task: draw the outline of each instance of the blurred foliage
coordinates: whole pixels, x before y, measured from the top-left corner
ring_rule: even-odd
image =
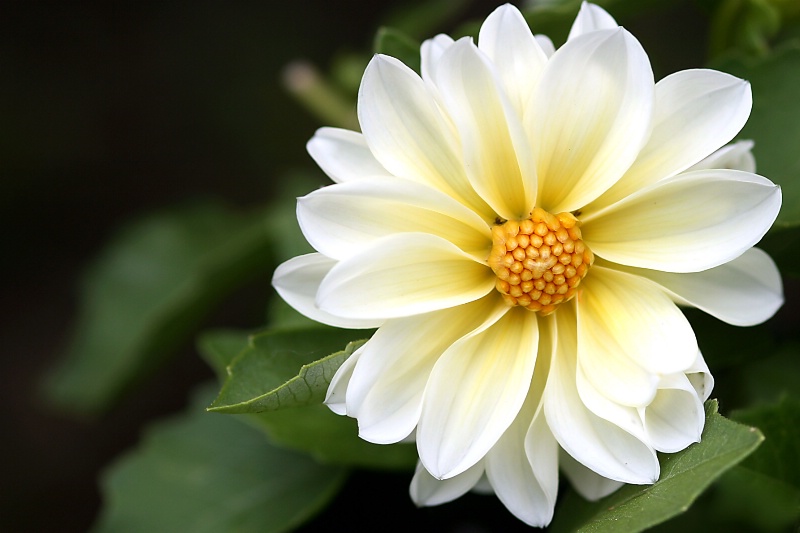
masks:
[[[215,394],[215,385],[205,385],[196,391],[187,413],[155,424],[147,430],[138,448],[115,462],[105,473],[101,483],[106,503],[93,532],[150,532],[184,531],[216,533],[226,531],[261,533],[290,531],[318,512],[336,493],[346,478],[346,469],[320,464],[304,454],[276,448],[268,443],[261,433],[233,417],[208,415],[202,409]]]
[[[78,328],[62,362],[48,377],[44,389],[50,400],[60,408],[82,414],[95,415],[110,409],[123,392],[158,365],[194,332],[205,317],[224,297],[256,276],[267,274],[272,263],[271,236],[261,214],[242,215],[217,204],[203,204],[155,214],[133,224],[124,230],[87,271]]]

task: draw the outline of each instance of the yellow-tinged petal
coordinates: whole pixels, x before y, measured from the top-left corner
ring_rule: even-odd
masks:
[[[619,179],[633,162],[648,136],[653,105],[654,81],[648,58],[638,41],[623,28],[590,32],[569,41],[553,55],[541,76],[534,98],[524,119],[536,161],[539,190],[537,205],[550,212],[573,211],[583,207],[603,193]]]
[[[518,114],[513,108],[489,59],[467,38],[463,38],[447,49],[439,61],[435,79],[442,101],[458,131],[462,147],[462,156],[467,176],[472,186],[497,214],[506,219],[523,219],[531,213],[536,197],[536,179],[534,162],[530,153],[529,144]]]
[[[494,321],[488,319],[483,330],[477,330],[452,345],[436,363],[425,391],[422,413],[417,431],[417,444],[423,466],[435,477],[444,479],[457,475],[472,466],[486,454],[516,417],[528,393],[535,363],[539,336],[536,316],[521,308],[513,308],[506,307],[494,315]]]
[[[695,307],[730,324],[740,326],[750,326],[762,323],[773,316],[784,302],[782,280],[776,265],[769,255],[757,248],[751,248],[739,257],[729,262],[702,272],[679,274],[652,270],[618,266],[613,267],[650,279],[659,285],[677,304]]]
[[[345,183],[319,189],[298,200],[297,215],[300,226],[306,238],[315,249],[329,257],[344,259],[372,244],[378,238],[397,233],[417,232],[435,235],[452,243],[479,260],[485,259],[491,247],[491,232],[488,225],[475,213],[448,195],[419,183],[395,177],[384,177]]]
[[[581,401],[576,386],[576,318],[571,305],[565,305],[554,315],[557,328],[557,342],[553,356],[551,369],[544,395],[544,408],[547,421],[557,440],[564,450],[581,463],[603,477],[627,483],[642,484],[655,482],[659,474],[659,464],[654,450],[646,443],[627,432],[618,426],[595,415]]]
[[[317,306],[329,314],[346,318],[393,318],[413,315],[456,306],[478,299],[493,290],[495,276],[489,268],[451,243],[433,235],[421,233],[401,233],[387,236],[377,240],[359,252],[336,264],[323,280],[317,293]]]
[[[657,285],[642,277],[595,265],[584,283],[585,288],[577,299],[578,325],[578,364],[584,371],[586,376],[603,395],[623,405],[646,406],[655,394],[656,375],[685,371],[694,362],[697,352],[697,343],[691,326],[677,307]]]
[[[354,372],[347,391],[347,411],[349,415],[358,418],[359,434],[366,441],[383,444],[397,442],[409,435],[417,425],[422,407],[423,392],[433,367],[440,356],[456,341],[476,329],[497,310],[500,299],[499,295],[491,293],[482,299],[452,308],[409,317],[388,320],[363,347],[360,361]]]
[[[392,57],[377,55],[369,62],[359,90],[358,105],[359,121],[366,141],[376,159],[394,175],[427,184],[452,196],[475,210],[487,219],[492,219],[495,215],[472,188],[466,176],[457,137],[447,120],[442,116],[435,98],[421,78],[404,64]]]
[[[698,272],[721,265],[739,256],[761,239],[777,217],[781,203],[781,189],[767,179],[757,175],[735,170],[696,170],[659,182],[597,213],[583,217],[582,231],[584,240],[597,256],[619,264],[670,272]]]
[[[655,87],[655,106],[652,132],[648,141],[624,176],[606,193],[584,212],[590,212],[611,204],[643,188],[687,169],[730,141],[743,127],[749,116],[752,105],[752,96],[749,83],[730,75],[718,71],[703,69],[696,69],[677,72],[659,81]]]

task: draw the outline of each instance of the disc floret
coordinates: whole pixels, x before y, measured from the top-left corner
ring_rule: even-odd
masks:
[[[571,213],[561,213],[554,215],[540,208],[535,208],[529,219],[519,221],[509,220],[492,228],[493,246],[487,262],[497,276],[496,288],[510,306],[520,306],[543,315],[551,314],[558,306],[574,297],[581,281],[586,275],[594,260],[593,254],[582,240],[577,218]]]

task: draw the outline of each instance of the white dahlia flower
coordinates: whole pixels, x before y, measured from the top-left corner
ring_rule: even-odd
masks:
[[[506,4],[484,21],[477,42],[440,35],[423,43],[421,77],[395,58],[376,55],[365,70],[357,101],[362,133],[322,127],[307,145],[311,156],[336,183],[298,199],[299,225],[317,253],[291,259],[277,269],[273,283],[282,297],[305,316],[343,328],[379,328],[372,338],[341,366],[330,385],[326,402],[333,411],[358,419],[360,437],[377,444],[416,439],[420,462],[410,490],[420,506],[450,501],[473,488],[491,488],[512,513],[530,525],[543,526],[552,519],[560,468],[584,497],[599,498],[624,483],[649,484],[660,477],[656,451],[676,452],[699,440],[712,381],[690,325],[677,306],[693,306],[733,325],[753,325],[768,319],[782,303],[782,282],[773,260],[754,246],[774,222],[781,204],[781,189],[755,171],[749,142],[725,146],[743,127],[752,108],[749,83],[715,70],[684,70],[655,83],[649,61],[639,42],[600,7],[584,3],[565,44],[556,52],[548,38],[532,35],[518,9]]]

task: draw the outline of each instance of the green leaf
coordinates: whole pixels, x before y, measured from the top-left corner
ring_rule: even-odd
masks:
[[[274,443],[309,453],[321,462],[378,469],[411,469],[415,465],[417,457],[415,446],[409,444],[377,445],[359,439],[357,423],[354,419],[334,414],[324,405],[316,404],[302,407],[244,415],[243,418],[266,433]],[[245,333],[220,330],[206,333],[201,338],[198,346],[204,358],[216,369],[221,381],[228,379],[228,366],[236,362],[247,353],[255,352],[253,345],[263,345],[265,334],[250,337]],[[298,375],[299,362],[294,361],[284,369],[288,380]],[[274,342],[281,339],[291,344],[292,338],[299,331],[288,331],[286,338],[279,334],[268,342]],[[318,338],[321,327],[311,330],[299,330],[307,333],[299,335],[305,338]],[[343,330],[334,330],[346,335],[335,346],[342,347],[349,338]],[[267,380],[280,381],[267,376]],[[254,341],[248,345],[248,337]]]
[[[387,27],[380,27],[375,37],[373,49],[376,54],[384,54],[398,59],[412,69],[419,73],[420,71],[420,43],[399,30]]]
[[[320,462],[347,466],[388,470],[411,470],[417,462],[417,452],[414,444],[403,444],[381,445],[370,443],[358,437],[358,427],[355,419],[335,414],[322,404],[247,415],[256,425],[266,432],[272,441],[278,444],[309,453]]]
[[[739,529],[748,524],[750,530],[767,531],[787,531],[792,526],[800,525],[800,400],[785,396],[775,404],[759,406],[731,413],[732,418],[744,423],[757,425],[764,434],[765,440],[758,450],[722,477],[706,510],[721,520],[736,524]]]
[[[252,413],[309,405],[322,402],[331,379],[338,368],[363,342],[351,343],[352,339],[363,339],[369,336],[370,332],[319,327],[290,330],[272,330],[251,337],[247,348],[227,366],[228,376],[218,397],[208,410],[231,414]]]
[[[592,532],[638,532],[665,521],[684,512],[709,484],[756,449],[764,438],[758,430],[726,419],[717,413],[717,401],[709,401],[706,405],[706,423],[701,442],[693,445],[679,453],[661,456],[661,477],[655,484],[648,486],[627,485],[611,495],[596,502],[586,502],[572,490],[567,494],[557,511],[552,527],[553,532],[579,531]]]
[[[250,333],[237,330],[220,329],[206,332],[200,335],[197,341],[197,347],[198,351],[203,358],[215,372],[219,380],[222,382],[227,378],[227,368],[234,358],[248,347],[251,335]]]
[[[337,467],[320,465],[307,456],[270,446],[261,433],[235,419],[206,413],[203,407],[213,395],[213,387],[203,387],[196,395],[187,414],[154,424],[146,433],[137,449],[115,462],[104,474],[101,482],[105,505],[94,528],[95,533],[116,532],[166,532],[170,531],[259,533],[289,531],[309,519],[336,494],[346,477],[346,470]]]
[[[800,400],[785,395],[777,404],[755,407],[745,410],[735,411],[731,414],[731,418],[742,423],[756,425],[764,433],[766,440],[759,450],[744,461],[740,467],[766,475],[800,490]]]
[[[212,308],[232,290],[259,274],[266,276],[272,264],[267,227],[261,215],[242,216],[218,205],[204,204],[158,213],[134,223],[121,232],[90,268],[86,277],[76,333],[61,363],[47,378],[44,392],[55,405],[73,412],[92,415],[106,411],[125,390],[163,361],[166,356],[187,338]]]
[[[776,229],[800,226],[800,152],[797,148],[800,144],[800,109],[797,89],[800,85],[800,42],[794,42],[762,60],[749,60],[738,58],[716,61],[712,67],[746,79],[752,84],[754,102],[750,119],[738,137],[755,141],[754,153],[758,167],[758,172],[782,186],[783,206],[774,227]]]

